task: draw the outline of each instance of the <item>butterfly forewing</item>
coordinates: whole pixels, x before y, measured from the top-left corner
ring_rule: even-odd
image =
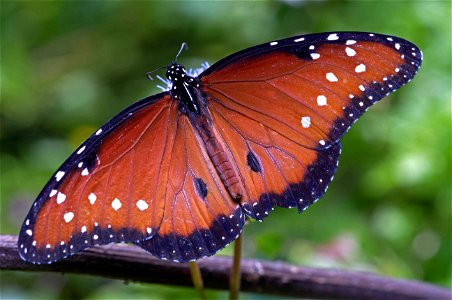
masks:
[[[209,68],[201,77],[207,94],[219,99],[218,104],[244,114],[286,136],[292,140],[311,148],[323,148],[335,143],[358,117],[371,105],[410,80],[415,74],[421,63],[422,55],[419,49],[409,42],[398,38],[366,33],[325,33],[291,38],[252,48],[226,58]]]
[[[136,105],[122,113],[116,118],[118,122],[113,130],[109,128],[112,123],[107,123],[82,145],[59,170],[46,186],[31,209],[22,228],[19,243],[20,254],[23,258],[36,263],[55,261],[96,244],[106,244],[112,242],[132,242],[152,237],[157,232],[163,217],[163,206],[161,186],[165,186],[168,174],[164,170],[168,160],[164,145],[172,143],[174,133],[171,129],[177,115],[177,104],[167,96],[157,100],[151,99],[143,102],[153,104],[135,109]]]
[[[231,154],[231,159],[237,162],[243,188],[246,192],[242,205],[249,215],[260,220],[273,205],[288,207],[297,206],[301,211],[323,194],[335,171],[340,150],[338,141],[356,120],[374,103],[411,80],[420,66],[422,55],[419,49],[412,44],[399,38],[367,33],[327,33],[290,38],[251,48],[232,55],[215,64],[201,75],[203,85],[215,123]],[[261,165],[258,173],[247,164],[247,156],[250,151]]]

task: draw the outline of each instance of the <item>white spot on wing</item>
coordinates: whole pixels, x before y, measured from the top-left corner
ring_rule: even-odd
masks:
[[[96,131],[95,135],[100,135],[101,134],[103,130],[100,128],[100,129]]]
[[[354,40],[347,40],[346,43],[346,45],[351,45],[356,44],[356,41]]]
[[[365,89],[363,85],[359,85],[359,89],[362,91],[365,91]]]
[[[305,40],[306,39],[302,37],[302,38],[295,39],[294,42],[300,42]]]
[[[346,47],[345,51],[347,55],[347,56],[352,57],[356,55],[356,51],[353,49],[349,47]]]
[[[338,80],[338,79],[335,75],[334,73],[330,72],[329,71],[326,75],[326,79],[331,82],[337,82]]]
[[[49,195],[49,197],[52,197],[57,194],[57,190],[53,189],[53,191],[52,189]]]
[[[77,154],[80,154],[85,150],[86,146],[84,146],[80,148],[77,152]]]
[[[278,42],[272,42],[271,41],[270,46],[274,46],[278,44]]]
[[[143,200],[138,200],[136,204],[136,206],[137,206],[139,210],[143,211],[147,209],[150,206]]]
[[[32,230],[28,229],[29,230],[26,230],[27,235],[32,236]]]
[[[320,58],[320,54],[316,53],[312,53],[309,55],[313,58],[312,59],[316,60],[316,59]]]
[[[147,231],[148,234],[151,234],[152,232],[152,228],[151,227],[147,227],[146,231]]]
[[[400,49],[400,44],[399,43],[395,43],[395,45],[394,45],[397,51],[398,50]]]
[[[64,214],[64,219],[66,223],[69,223],[74,218],[74,214],[73,212],[69,212]]]
[[[87,176],[89,173],[88,169],[86,168],[82,170],[81,175],[83,176]]]
[[[301,120],[301,125],[302,123],[303,128],[307,128],[310,127],[311,121],[309,116],[303,116]]]
[[[82,226],[81,231],[81,233],[83,233],[87,231],[87,227],[86,226]]]
[[[97,197],[94,193],[90,193],[88,197],[88,201],[89,200],[91,205],[94,205],[95,201],[96,203]]]
[[[317,98],[317,103],[319,106],[323,106],[327,104],[327,98],[323,95],[319,95]]]
[[[361,73],[366,71],[366,66],[364,64],[360,64],[355,67],[355,72],[357,73]]]
[[[56,198],[57,204],[59,204],[63,203],[66,199],[66,195],[63,193],[59,192],[57,196],[57,200]]]
[[[319,143],[319,144],[323,146],[324,144],[325,146],[325,141],[324,140],[320,140]]]
[[[337,34],[335,32],[334,34],[330,34],[327,38],[329,40],[338,40],[339,38]]]
[[[122,205],[120,200],[117,198],[115,198],[112,202],[111,204],[112,208],[116,211],[120,209]]]
[[[58,183],[60,181],[65,174],[65,172],[63,171],[59,171],[55,176],[55,177]]]

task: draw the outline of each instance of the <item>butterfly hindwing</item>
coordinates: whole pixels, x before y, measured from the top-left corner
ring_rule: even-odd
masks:
[[[203,142],[186,117],[180,116],[177,125],[177,132],[171,154],[171,161],[168,172],[171,176],[168,180],[163,221],[157,235],[151,239],[136,244],[160,258],[176,261],[184,262],[212,255],[235,239],[240,233],[244,224],[244,214],[239,206],[231,200],[204,148]]]
[[[256,128],[253,136],[243,134],[238,128],[234,126],[235,122],[230,122],[232,112],[224,110],[217,110],[213,105],[211,111],[218,134],[230,154],[230,159],[234,161],[241,179],[242,189],[244,193],[241,200],[242,206],[248,216],[260,220],[264,218],[275,205],[288,208],[297,207],[300,212],[305,209],[324,193],[335,172],[341,148],[339,142],[326,149],[310,149],[296,143],[262,124]],[[253,120],[249,120],[248,124],[253,124]],[[246,120],[244,116],[239,120]]]
[[[158,229],[163,217],[163,201],[156,201],[159,197],[159,186],[165,183],[166,178],[161,168],[166,163],[165,146],[171,139],[170,115],[175,115],[177,104],[170,105],[171,97],[158,95],[136,103],[103,126],[75,151],[54,175],[41,192],[31,209],[22,227],[19,242],[19,252],[24,259],[36,263],[48,263],[65,257],[97,244],[106,244],[112,242],[131,242],[152,237]]]

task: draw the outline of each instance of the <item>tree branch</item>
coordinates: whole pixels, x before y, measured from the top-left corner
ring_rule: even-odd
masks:
[[[424,283],[387,278],[367,273],[338,270],[300,267],[278,262],[272,262],[249,259],[242,259],[242,276],[241,287],[242,291],[258,293],[297,297],[306,297],[317,299],[451,299],[451,290]],[[17,236],[0,235],[0,270],[38,271],[87,274],[129,281],[171,285],[192,286],[188,264],[175,263],[157,259],[146,252],[137,247],[125,245],[110,245],[89,249],[66,260],[48,265],[35,265],[27,263],[21,260],[17,251]],[[230,268],[232,263],[230,258],[217,256],[198,261],[206,288],[228,290]]]

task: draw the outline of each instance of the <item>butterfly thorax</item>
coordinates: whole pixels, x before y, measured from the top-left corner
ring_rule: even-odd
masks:
[[[196,88],[199,88],[200,84],[198,79],[194,77],[189,76],[185,70],[184,66],[176,63],[173,63],[167,67],[166,77],[171,81],[172,87],[170,92],[173,98],[179,101],[179,110],[183,113],[188,115],[189,113],[200,114],[201,112],[200,104],[197,95],[200,91]]]

